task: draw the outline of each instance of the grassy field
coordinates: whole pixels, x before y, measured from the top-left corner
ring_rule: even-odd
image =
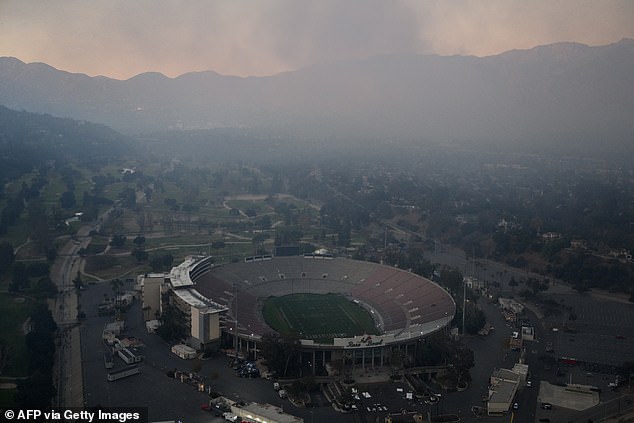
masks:
[[[90,256],[86,258],[86,264],[85,269],[86,273],[93,275],[105,280],[125,277],[149,271],[149,265],[145,262],[139,263],[133,256],[110,256],[102,255],[100,256]]]
[[[296,333],[303,339],[311,339],[321,343],[332,342],[334,337],[350,337],[355,335],[372,334],[379,334],[372,318],[366,310],[338,294],[295,294],[279,297],[270,297],[264,302],[263,312],[264,318],[268,325],[282,334]]]

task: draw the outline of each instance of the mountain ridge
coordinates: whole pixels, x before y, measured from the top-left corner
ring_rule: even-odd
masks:
[[[316,66],[326,66],[335,63],[340,63],[370,60],[380,57],[396,57],[401,56],[414,57],[418,57],[465,58],[471,58],[484,59],[534,51],[558,49],[571,46],[582,49],[589,49],[623,45],[634,45],[634,39],[630,38],[622,38],[621,40],[611,43],[603,45],[589,45],[572,41],[564,41],[535,46],[530,48],[514,49],[495,54],[483,56],[453,54],[455,55],[427,54],[410,54],[398,53],[394,54],[384,53],[375,55],[365,59],[349,60],[340,60],[328,63],[318,63],[292,70],[282,71],[271,75],[255,76],[251,75],[247,76],[240,76],[220,73],[212,69],[187,72],[171,77],[157,71],[148,71],[140,73],[124,79],[119,79],[110,77],[103,75],[97,75],[91,76],[85,73],[66,70],[55,67],[44,62],[26,62],[14,56],[0,56],[0,63],[4,62],[22,65],[44,65],[45,68],[72,75],[82,75],[92,78],[103,78],[115,81],[127,81],[146,74],[155,74],[163,76],[166,79],[174,80],[189,75],[206,74],[210,74],[221,77],[228,77],[240,79],[263,78],[268,78],[280,75],[297,72]]]
[[[634,108],[634,40],[626,39],[606,46],[587,46],[576,43],[558,43],[525,50],[514,50],[493,56],[388,55],[317,65],[265,77],[240,77],[221,75],[214,71],[191,72],[172,78],[154,72],[141,74],[126,80],[95,77],[25,64],[17,59],[0,58],[0,103],[12,108],[103,123],[123,132],[138,133],[170,129],[251,128],[276,128],[282,133],[302,139],[344,139],[352,136],[440,142],[482,143],[521,148],[553,147],[553,141],[562,151],[580,146],[591,149],[598,143],[616,151],[630,150],[634,134],[634,124],[628,116]]]

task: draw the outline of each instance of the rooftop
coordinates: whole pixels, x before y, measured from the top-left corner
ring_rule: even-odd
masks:
[[[502,381],[512,382],[515,383],[519,381],[520,379],[520,375],[519,373],[512,370],[506,369],[498,369],[493,372],[492,377],[500,379]]]
[[[243,416],[255,420],[256,416],[275,422],[284,423],[302,423],[304,419],[288,414],[284,413],[282,409],[270,404],[250,403],[240,408],[244,411]],[[249,412],[254,414],[250,415],[249,416]]]
[[[170,274],[170,282],[173,288],[177,289],[184,287],[193,286],[194,284],[189,275],[189,268],[196,260],[193,258],[189,258],[177,266],[172,268]]]
[[[210,300],[200,294],[194,289],[178,289],[173,291],[178,297],[191,306],[200,309],[208,309],[205,311],[212,312],[216,312],[223,311],[227,310],[227,307]]]
[[[491,388],[489,402],[492,403],[505,404],[510,405],[516,392],[517,384],[516,382],[510,382],[502,380],[495,385]]]

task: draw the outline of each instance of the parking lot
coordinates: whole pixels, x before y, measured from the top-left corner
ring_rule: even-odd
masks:
[[[199,412],[200,403],[206,400],[205,395],[197,392],[190,386],[167,377],[167,370],[186,367],[186,363],[169,352],[169,347],[156,336],[148,336],[144,329],[140,307],[138,302],[128,311],[126,318],[126,335],[135,337],[142,341],[145,347],[141,349],[146,358],[140,365],[140,374],[112,382],[106,380],[107,372],[128,366],[118,357],[114,359],[115,367],[110,370],[105,369],[103,354],[107,347],[102,340],[102,330],[104,325],[112,320],[112,316],[98,316],[96,312],[98,303],[104,300],[103,294],[112,295],[110,284],[90,285],[81,295],[82,308],[88,316],[81,327],[81,344],[84,375],[84,398],[87,406],[148,406],[150,421],[157,421],[169,419],[196,422],[210,421]]]
[[[632,359],[632,351],[634,351],[634,305],[598,299],[588,294],[571,293],[566,295],[556,294],[549,297],[562,306],[562,314],[544,319],[544,325],[552,333],[546,334],[546,338],[552,338],[553,345],[556,355],[574,358],[578,361],[588,363],[594,363],[598,366],[604,365],[608,371],[607,366],[620,366],[624,362]]]
[[[209,395],[166,375],[171,370],[191,371],[194,363],[198,362],[199,373],[206,385],[232,399],[268,403],[282,407],[285,411],[303,418],[307,422],[323,421],[336,422],[374,422],[376,418],[406,411],[415,411],[427,415],[455,413],[465,421],[501,421],[498,417],[475,417],[471,411],[472,406],[485,406],[481,397],[486,394],[489,377],[494,368],[510,368],[519,359],[519,352],[509,351],[504,343],[515,328],[506,323],[496,305],[479,301],[488,320],[496,329],[486,337],[468,337],[465,341],[474,352],[476,366],[471,369],[472,383],[467,391],[450,393],[436,392],[442,395],[433,405],[421,399],[407,399],[407,393],[412,390],[403,382],[357,385],[359,398],[355,403],[357,410],[347,414],[336,412],[320,392],[311,394],[312,408],[299,408],[280,398],[268,379],[241,377],[229,364],[227,356],[205,361],[184,361],[170,352],[170,346],[157,336],[146,332],[139,303],[135,302],[126,315],[126,336],[134,337],[143,343],[142,353],[146,356],[140,374],[114,382],[106,382],[107,371],[103,359],[104,345],[101,339],[102,328],[113,316],[97,316],[97,305],[103,301],[104,295],[112,296],[112,288],[108,282],[89,286],[82,293],[80,300],[87,317],[81,326],[81,347],[84,370],[85,402],[86,406],[131,406],[148,405],[150,421],[173,420],[187,422],[223,421],[212,413],[201,410],[201,405],[209,402]],[[519,392],[516,399],[518,406],[514,420],[520,422],[533,422],[552,414],[573,418],[577,414],[571,410],[544,410],[539,407],[538,392],[540,379],[556,383],[570,382],[598,385],[602,390],[601,401],[610,401],[618,396],[607,387],[614,375],[604,374],[602,368],[587,368],[579,366],[547,366],[539,358],[547,354],[544,347],[549,339],[556,348],[562,348],[556,339],[557,332],[552,332],[552,321],[546,321],[546,329],[533,315],[536,328],[537,341],[527,344],[527,357],[534,385]],[[595,339],[581,331],[575,334],[575,351],[582,349],[592,351]],[[627,329],[621,330],[618,325],[628,321],[620,317],[606,317],[613,312],[597,311],[607,315],[601,322],[613,321],[611,330],[633,340]],[[580,311],[578,321],[580,330],[585,328],[587,309],[575,304]],[[115,370],[125,366],[121,359],[115,358]],[[124,289],[132,289],[129,283]]]
[[[97,305],[104,300],[104,294],[112,297],[112,289],[109,283],[89,285],[81,294],[81,305],[87,316],[81,327],[81,344],[84,380],[84,397],[86,406],[147,406],[150,421],[179,420],[184,423],[221,422],[222,418],[201,409],[201,405],[208,404],[210,397],[205,392],[199,392],[191,385],[169,377],[168,372],[175,370],[191,371],[197,361],[201,367],[198,372],[205,384],[217,392],[234,400],[273,404],[290,413],[304,418],[306,422],[329,421],[334,423],[356,421],[353,415],[337,413],[319,394],[313,408],[296,408],[287,400],[282,400],[273,388],[272,381],[260,378],[241,377],[234,369],[230,359],[224,356],[204,361],[180,359],[170,351],[170,346],[155,334],[147,334],[139,301],[134,303],[125,315],[126,328],[123,336],[137,338],[145,346],[140,349],[145,357],[140,366],[140,374],[113,382],[106,381],[108,371],[119,369],[126,366],[120,358],[115,357],[115,367],[109,370],[105,368],[103,356],[106,347],[101,338],[104,325],[112,320],[113,316],[98,316]],[[132,285],[128,284],[123,289],[131,289]]]
[[[491,305],[486,308],[487,315],[499,329],[488,338],[473,338],[468,341],[475,352],[477,365],[472,371],[474,386],[466,391],[449,394],[438,392],[441,396],[434,403],[413,397],[409,400],[406,394],[412,390],[403,382],[357,385],[359,399],[356,403],[357,410],[346,414],[335,411],[321,393],[312,393],[312,408],[297,408],[287,400],[280,399],[271,381],[259,378],[242,377],[228,364],[229,360],[226,356],[200,362],[199,373],[206,384],[211,386],[213,390],[235,400],[263,402],[282,407],[285,411],[303,418],[307,422],[324,421],[335,422],[374,422],[376,418],[410,411],[433,415],[451,413],[460,414],[466,422],[472,417],[470,409],[473,405],[482,405],[481,397],[484,392],[492,369],[504,365],[512,366],[516,353],[505,354],[502,339],[510,334],[511,329],[505,326],[496,307]],[[170,352],[170,347],[157,336],[146,332],[138,300],[127,313],[125,336],[137,338],[144,346],[141,350],[146,357],[140,366],[141,374],[113,382],[106,382],[107,371],[104,366],[103,353],[106,348],[101,339],[101,332],[105,324],[112,320],[112,316],[97,316],[97,307],[105,295],[112,295],[110,284],[104,283],[90,286],[81,295],[82,308],[88,316],[81,326],[86,405],[121,406],[148,405],[150,421],[173,420],[187,422],[223,421],[212,413],[201,410],[201,405],[209,402],[209,396],[189,385],[166,375],[171,370],[192,370],[193,361],[182,360]],[[122,360],[116,357],[114,370],[125,366]]]
[[[121,336],[135,339],[144,345],[138,349],[145,357],[140,366],[140,374],[112,382],[106,382],[108,372],[127,367],[120,358],[115,356],[115,368],[107,370],[104,364],[103,354],[107,347],[102,340],[102,330],[105,324],[113,320],[113,316],[98,316],[97,305],[102,302],[105,295],[112,296],[112,287],[107,283],[89,285],[81,294],[81,305],[87,316],[81,327],[82,342],[81,346],[85,385],[84,397],[87,406],[148,406],[150,421],[172,420],[186,422],[198,422],[223,421],[212,412],[201,410],[201,405],[208,404],[210,397],[204,392],[198,392],[195,387],[168,376],[168,372],[176,370],[191,371],[194,362],[198,362],[200,366],[199,372],[205,384],[223,395],[235,400],[262,402],[282,407],[287,412],[302,417],[308,422],[322,421],[337,422],[372,422],[379,416],[406,411],[440,413],[444,409],[440,406],[432,407],[421,400],[407,398],[407,393],[411,391],[405,383],[370,384],[359,386],[359,400],[356,405],[357,410],[349,413],[340,413],[334,410],[320,392],[311,393],[312,408],[297,408],[287,400],[283,400],[273,388],[272,381],[260,378],[247,377],[251,367],[245,365],[236,370],[228,357],[221,356],[207,361],[183,360],[170,352],[170,347],[156,335],[146,332],[138,300],[134,303],[125,315],[126,329]],[[130,283],[122,289],[132,289]]]

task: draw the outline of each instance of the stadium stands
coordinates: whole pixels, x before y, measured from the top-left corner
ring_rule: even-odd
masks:
[[[272,330],[262,321],[260,300],[269,296],[281,296],[296,293],[342,293],[378,314],[377,320],[385,334],[393,333],[395,337],[407,330],[425,332],[446,324],[455,313],[455,302],[444,289],[427,279],[404,270],[379,264],[339,258],[300,257],[277,257],[206,268],[204,272],[197,272],[195,280],[196,289],[203,295],[215,302],[227,306],[230,310],[227,321],[235,320],[235,292],[238,292],[238,321],[240,333],[261,335]]]

